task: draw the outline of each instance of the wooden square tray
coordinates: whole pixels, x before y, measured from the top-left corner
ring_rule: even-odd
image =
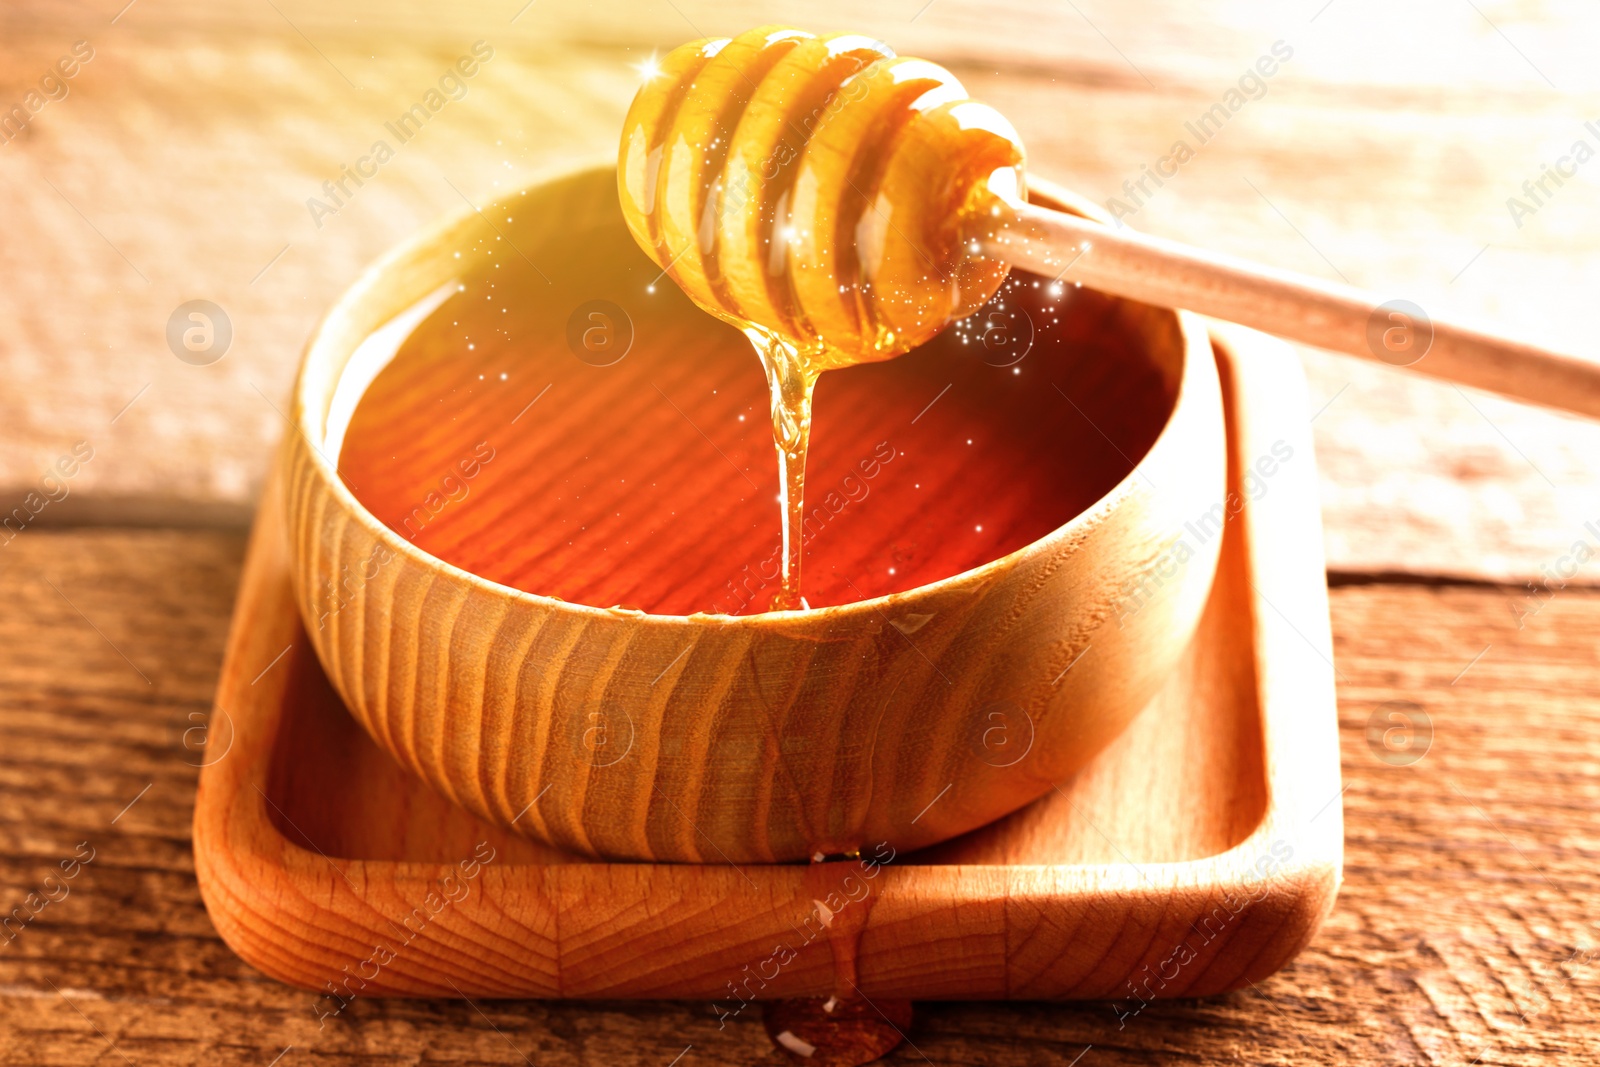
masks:
[[[1036,803],[996,823],[921,854],[896,853],[891,842],[850,861],[764,866],[603,863],[573,858],[479,822],[401,771],[352,721],[322,675],[290,596],[277,487],[268,487],[248,552],[198,790],[193,833],[199,886],[218,932],[241,957],[271,976],[330,996],[329,1012],[352,995],[715,999],[731,1011],[742,999],[860,993],[873,998],[1146,998],[1214,994],[1262,979],[1307,943],[1333,904],[1342,865],[1342,825],[1331,647],[1314,463],[1299,365],[1287,346],[1241,330],[1216,336],[1230,435],[1230,483],[1243,505],[1225,526],[1220,568],[1199,633],[1178,672],[1131,728],[1085,770]],[[1190,536],[1208,533],[1197,515]]]

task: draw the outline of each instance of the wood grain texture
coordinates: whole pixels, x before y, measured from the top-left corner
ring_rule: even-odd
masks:
[[[917,823],[944,805],[971,806],[971,779],[924,783],[906,826],[884,822],[884,838],[862,840],[860,861],[756,866],[719,853],[704,864],[592,864],[526,845],[512,845],[387,763],[338,705],[296,614],[274,488],[251,547],[216,704],[233,728],[231,755],[204,770],[195,822],[197,875],[214,922],[242,956],[275,977],[326,995],[321,1008],[335,1016],[360,995],[712,997],[729,1014],[751,999],[809,996],[1147,999],[1217,992],[1261,980],[1302,948],[1331,905],[1340,869],[1339,786],[1332,758],[1332,679],[1309,441],[1275,415],[1299,381],[1281,355],[1245,338],[1221,360],[1230,408],[1232,485],[1244,494],[1244,470],[1275,445],[1300,459],[1211,535],[1226,543],[1201,630],[1153,704],[1087,773],[1063,783],[1032,808],[917,857]],[[1038,775],[1045,724],[1018,707],[984,723],[1006,739],[968,756],[1003,775]],[[707,837],[707,802],[690,800],[685,784],[659,772],[652,786],[683,834]],[[559,802],[560,783],[520,814],[531,821]],[[255,680],[258,665],[278,655],[281,666]]]
[[[1520,631],[1507,607],[1516,589],[1347,583],[1331,590],[1340,704],[1347,856],[1339,904],[1310,947],[1273,978],[1219,998],[1154,1002],[1122,1027],[1106,1003],[922,1003],[905,1047],[888,1063],[1022,1066],[1071,1061],[1132,1067],[1179,1058],[1198,1065],[1320,1063],[1526,1065],[1600,1058],[1600,974],[1594,964],[1596,805],[1600,803],[1600,594],[1564,591]],[[85,839],[98,851],[62,901],[49,905],[13,943],[0,943],[0,1064],[31,1067],[125,1062],[109,1044],[143,1067],[199,1063],[263,1067],[292,1044],[280,1067],[301,1063],[459,1065],[538,1064],[663,1067],[692,1044],[682,1064],[782,1064],[752,1009],[720,1028],[706,1003],[571,1003],[361,999],[319,1030],[310,995],[266,978],[239,960],[214,931],[196,889],[189,838],[201,737],[182,735],[209,712],[245,543],[230,533],[109,531],[29,533],[9,547],[0,580],[0,667],[8,685],[0,716],[8,751],[0,766],[0,878],[7,913]],[[1431,752],[1409,768],[1378,761],[1366,739],[1373,710],[1396,699],[1422,703],[1436,724]]]
[[[2,554],[0,644],[6,755],[0,763],[0,878],[17,906],[81,839],[107,844],[73,888],[0,953],[0,1062],[24,1066],[124,1062],[107,1039],[140,1064],[345,1062],[619,1064],[782,1063],[749,1012],[721,1031],[703,1005],[364,1001],[320,1031],[305,997],[245,967],[214,933],[194,887],[188,838],[197,755],[181,738],[208,711],[244,542],[231,533],[50,532],[51,520],[243,525],[267,468],[302,341],[328,302],[375,255],[461,201],[443,177],[477,200],[500,175],[602,150],[634,87],[627,64],[696,33],[671,4],[627,9],[536,4],[514,24],[502,67],[319,232],[303,202],[491,23],[474,4],[279,4],[305,38],[268,4],[141,1],[108,30],[112,4],[35,1],[0,7],[0,82],[12,102],[78,37],[93,38],[98,58],[0,159],[5,199],[0,478],[13,505],[76,439],[93,439],[99,462]],[[1212,1000],[1155,1003],[1123,1028],[1104,1004],[951,1004],[925,1008],[896,1062],[1023,1065],[1082,1062],[1527,1064],[1600,1060],[1593,925],[1600,598],[1575,586],[1530,602],[1520,583],[1567,552],[1596,507],[1596,428],[1307,351],[1332,566],[1338,569],[1499,576],[1511,587],[1346,584],[1333,590],[1349,845],[1341,903],[1311,948],[1260,988]],[[1504,203],[1600,114],[1586,3],[1215,5],[938,3],[926,10],[763,10],[761,17],[863,29],[952,64],[976,94],[1016,117],[1036,162],[1102,199],[1156,158],[1280,33],[1297,47],[1296,61],[1132,221],[1148,231],[1334,276],[1323,255],[1357,283],[1488,315],[1509,332],[1576,349],[1593,333],[1585,299],[1600,269],[1591,247],[1600,209],[1587,173],[1518,229]],[[178,365],[161,334],[173,306],[197,294],[222,302],[241,329],[235,349],[210,369]],[[1422,702],[1438,724],[1432,754],[1411,768],[1380,763],[1366,741],[1372,711],[1395,699]],[[748,6],[678,2],[700,32],[737,32],[752,21]],[[93,225],[153,279],[146,288]],[[358,76],[353,92],[315,49]],[[109,819],[151,781],[155,787],[113,825]],[[139,664],[148,686],[94,627]]]
[[[570,159],[608,155],[637,81],[630,64],[689,38],[775,20],[862,31],[950,65],[973,94],[1015,119],[1035,167],[1103,202],[1157,159],[1280,37],[1296,57],[1128,222],[1156,234],[1356,284],[1491,321],[1504,333],[1585,354],[1592,331],[1582,294],[1600,283],[1588,236],[1600,226],[1600,203],[1588,168],[1518,227],[1505,201],[1569,149],[1600,111],[1596,69],[1588,59],[1592,10],[1582,3],[1385,6],[1359,0],[1301,8],[1251,0],[1192,10],[1140,4],[937,3],[856,7],[709,4],[535,5],[515,21],[501,3],[279,3],[142,0],[112,25],[119,4],[30,0],[0,9],[0,100],[10,105],[77,39],[90,39],[97,56],[32,122],[26,135],[0,148],[0,189],[11,208],[0,244],[1,361],[10,387],[0,399],[0,505],[12,509],[76,440],[92,440],[98,456],[36,520],[245,525],[269,462],[302,343],[330,300],[375,256],[443,213]],[[1600,510],[1600,428],[1306,350],[1333,568],[1462,574],[1522,583],[1562,557]],[[305,205],[480,37],[498,50],[469,88],[319,230]],[[173,359],[163,333],[175,306],[198,296],[223,305],[237,329],[233,349],[210,368]]]
[[[452,507],[478,555],[561,558],[562,524],[583,528],[636,505],[581,492],[507,509],[523,481],[617,455],[663,457],[673,531],[636,530],[631,548],[602,541],[588,551],[610,551],[598,579],[628,587],[630,571],[666,571],[693,587],[745,581],[722,539],[750,510],[747,495],[706,447],[706,430],[662,393],[657,377],[698,412],[741,355],[726,343],[694,353],[688,338],[715,325],[686,301],[641,302],[647,271],[624,226],[609,166],[566,175],[444,224],[399,250],[336,305],[308,349],[281,463],[296,601],[330,680],[363,725],[405,766],[475,813],[517,829],[565,849],[608,858],[756,862],[845,853],[886,838],[905,850],[952,837],[1020,807],[1087,762],[1147,703],[1180,655],[1204,605],[1218,540],[1185,538],[1183,524],[1221,508],[1227,459],[1214,356],[1197,318],[1081,294],[1054,313],[1067,324],[1038,342],[1020,386],[1006,369],[982,367],[1010,391],[971,390],[972,423],[1028,419],[1021,464],[997,458],[971,471],[972,486],[1006,517],[994,485],[1027,477],[1032,454],[1056,447],[1061,458],[1035,485],[1048,521],[1024,514],[1038,536],[941,573],[910,566],[911,590],[868,578],[869,599],[848,574],[819,587],[818,611],[733,615],[714,603],[689,615],[641,613],[656,601],[565,603],[537,580],[513,590],[420,550],[407,523],[381,523],[335,469],[342,377],[367,337],[438,293],[452,300],[435,311],[444,328],[468,315],[457,305],[506,292],[529,304],[497,349],[523,380],[553,378],[562,388],[529,412],[521,448],[508,422],[535,394],[490,393],[459,420],[506,444],[517,479]],[[827,430],[852,454],[916,421],[915,397],[938,398],[913,360],[842,370]],[[464,453],[436,432],[459,389],[390,390],[370,422],[412,442],[371,457],[434,481]],[[591,368],[566,347],[563,312],[597,296],[633,306],[635,340],[624,368]],[[999,769],[972,752],[991,707],[1004,700],[1032,721],[1036,739],[1026,768]],[[901,493],[870,512],[871,526],[891,541],[942,507],[928,495]],[[941,431],[925,440],[930,479],[968,452],[970,436]],[[988,513],[955,510],[976,497],[955,490],[927,540],[941,542]],[[526,261],[564,264],[557,281],[504,269],[507,243]],[[733,559],[760,559],[777,525],[769,508],[767,534],[735,543]],[[1141,588],[1132,611],[1127,581],[1160,560],[1181,561]],[[433,365],[454,360],[466,339],[448,335],[423,356]],[[905,423],[886,421],[885,395],[906,398]],[[677,429],[669,438],[642,422],[641,404]],[[580,418],[553,437],[531,428],[566,415]],[[1132,368],[1129,377],[1096,369],[1099,354]],[[1019,297],[1045,322],[1043,289]],[[918,818],[933,794],[949,784],[952,799]],[[1112,449],[1071,450],[1096,435],[1112,438]],[[573,581],[548,561],[534,579]]]

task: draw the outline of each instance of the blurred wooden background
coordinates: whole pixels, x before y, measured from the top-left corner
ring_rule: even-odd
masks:
[[[896,0],[876,5],[641,0],[627,5],[271,0],[134,0],[13,0],[0,9],[0,107],[17,100],[79,39],[95,55],[15,141],[0,145],[0,321],[0,503],[21,497],[72,442],[90,440],[97,456],[71,484],[74,498],[42,518],[241,526],[257,494],[302,343],[330,300],[381,252],[466,196],[479,203],[543,170],[609,154],[637,77],[630,65],[698,34],[734,33],[758,19],[861,30],[944,62],[1021,127],[1038,170],[1104,201],[1159,156],[1277,40],[1295,56],[1133,219],[1144,230],[1367,286],[1582,354],[1595,354],[1589,295],[1600,288],[1600,161],[1585,167],[1519,228],[1505,202],[1582,137],[1600,149],[1600,71],[1591,59],[1595,28],[1583,0],[1396,4],[1365,0],[1239,0],[1201,5]],[[1528,581],[1566,552],[1600,510],[1600,429],[1349,359],[1307,351],[1322,472],[1331,569],[1394,570]],[[496,49],[461,101],[452,103],[336,216],[315,225],[305,201],[386,132],[382,128],[477,39]],[[185,299],[211,299],[230,315],[235,341],[219,364],[196,368],[174,359],[163,338],[168,315]]]
[[[877,4],[647,0],[624,4],[345,0],[9,0],[0,7],[0,119],[81,39],[95,54],[0,156],[0,511],[16,507],[75,441],[95,449],[61,500],[0,555],[0,727],[0,868],[9,908],[78,840],[93,839],[104,858],[0,957],[1,1063],[538,1063],[778,1062],[754,1020],[722,1034],[699,1006],[360,1005],[336,1031],[318,1031],[302,997],[245,969],[217,940],[195,895],[187,835],[194,776],[182,739],[209,706],[247,519],[277,438],[301,344],[328,304],[376,255],[466,197],[478,203],[547,169],[610,154],[643,57],[697,35],[734,33],[760,20],[860,30],[947,64],[1021,128],[1039,171],[1104,201],[1155,159],[1280,39],[1295,56],[1130,222],[1147,231],[1350,281],[1575,352],[1596,356],[1590,310],[1600,277],[1600,159],[1586,165],[1518,227],[1505,203],[1582,138],[1600,149],[1600,29],[1591,0],[1219,0],[1202,6],[1104,0],[898,0]],[[1600,563],[1600,428],[1346,358],[1305,351],[1321,470],[1340,677],[1350,863],[1339,909],[1311,950],[1263,988],[1208,1002],[1152,1006],[1124,1033],[1104,1006],[927,1006],[900,1063],[1348,1062],[1458,1064],[1593,1062],[1597,1054],[1593,905],[1600,748],[1600,595],[1571,591],[1519,629],[1520,587],[1585,539]],[[305,204],[478,39],[496,49],[481,74],[336,215],[316,227]],[[1392,700],[1420,701],[1435,718],[1435,749],[1412,768],[1376,760],[1365,733],[1369,716]],[[217,302],[234,325],[231,351],[210,367],[181,363],[164,341],[168,316],[191,298]]]

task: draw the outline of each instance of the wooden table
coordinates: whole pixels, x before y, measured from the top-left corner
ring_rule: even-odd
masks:
[[[310,996],[260,977],[220,943],[196,895],[189,841],[199,728],[210,705],[250,513],[303,338],[328,300],[374,255],[434,215],[572,159],[606,153],[632,86],[628,63],[694,34],[736,31],[756,18],[733,3],[645,0],[627,12],[506,1],[459,5],[151,0],[56,4],[27,0],[0,8],[0,111],[83,39],[95,56],[1,153],[0,506],[20,504],[46,467],[82,439],[95,450],[59,500],[0,550],[0,838],[0,913],[55,897],[0,938],[0,1064],[405,1063],[673,1064],[779,1062],[753,1014],[719,1030],[708,1005],[361,1002],[319,1031]],[[1578,581],[1526,589],[1600,518],[1600,430],[1339,357],[1307,352],[1327,522],[1346,782],[1347,880],[1335,914],[1305,954],[1260,988],[1205,1002],[1163,1002],[1121,1027],[1107,1005],[927,1004],[895,1062],[994,1063],[1578,1063],[1600,1059],[1600,936],[1593,918],[1600,839],[1600,593]],[[1193,10],[1100,1],[1060,5],[915,0],[864,15],[843,3],[773,11],[772,19],[864,28],[907,51],[949,60],[971,87],[1016,118],[1042,170],[1104,200],[1158,156],[1277,39],[1293,44],[1296,59],[1130,221],[1144,228],[1482,314],[1501,327],[1579,351],[1592,334],[1585,311],[1600,276],[1598,161],[1515,226],[1504,203],[1600,119],[1600,69],[1588,57],[1596,25],[1583,7],[1478,1],[1409,11],[1361,0],[1283,5],[1237,0]],[[457,56],[480,38],[497,49],[477,81],[320,230],[304,206]],[[193,297],[222,304],[236,329],[229,355],[205,368],[175,360],[163,337],[172,308]],[[1402,700],[1431,717],[1431,748],[1409,766],[1383,761],[1369,740],[1369,720]]]

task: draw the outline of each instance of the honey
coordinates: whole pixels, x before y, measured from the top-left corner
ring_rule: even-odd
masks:
[[[700,307],[744,332],[766,370],[772,436],[780,473],[783,554],[780,586],[771,603],[774,611],[807,607],[801,588],[805,487],[815,386],[822,371],[890,359],[917,347],[991,300],[1007,275],[1005,263],[985,257],[963,235],[964,225],[1023,195],[1023,149],[1016,132],[998,112],[969,98],[953,74],[927,61],[896,56],[885,44],[854,34],[815,35],[784,27],[765,27],[734,36],[681,45],[650,71],[627,116],[619,150],[618,186],[624,217],[635,239]]]
[[[611,168],[596,168],[488,203],[444,255],[448,285],[427,290],[368,340],[388,339],[389,355],[342,379],[322,448],[358,501],[403,541],[454,567],[507,587],[601,610],[621,605],[662,616],[745,616],[766,611],[781,583],[783,548],[772,510],[778,497],[767,383],[745,334],[706,315],[674,284],[647,289],[661,268],[640,250],[622,218]],[[839,369],[821,375],[808,458],[806,511],[798,530],[806,552],[806,599],[817,608],[919,589],[1023,550],[1105,496],[1153,443],[1171,406],[1172,389],[1108,297],[1015,271],[990,304],[900,358]],[[345,578],[373,589],[395,581],[397,563],[376,568],[362,558],[314,606],[330,627],[350,622]],[[573,351],[571,327],[596,302],[607,302],[626,354]]]

